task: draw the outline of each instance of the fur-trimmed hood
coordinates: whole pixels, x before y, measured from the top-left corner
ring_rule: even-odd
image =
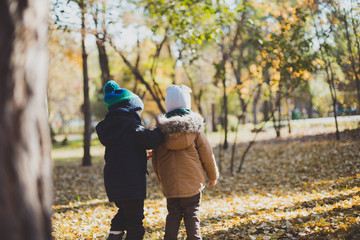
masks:
[[[164,146],[168,149],[175,150],[180,150],[188,147],[194,143],[196,137],[201,131],[204,125],[204,119],[200,114],[195,112],[191,112],[190,114],[182,116],[175,116],[168,118],[164,115],[159,116],[157,119],[157,126],[160,130],[165,136]]]
[[[182,116],[174,116],[170,118],[168,118],[164,115],[160,115],[157,119],[157,127],[160,129],[162,133],[167,134],[172,134],[181,132],[190,133],[195,133],[199,132],[203,129],[204,125],[204,119],[200,114],[195,112],[191,112],[190,114]]]

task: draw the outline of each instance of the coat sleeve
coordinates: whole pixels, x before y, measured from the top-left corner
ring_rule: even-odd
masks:
[[[163,135],[159,129],[155,129],[153,130],[145,128],[143,125],[140,124],[135,127],[135,139],[137,143],[141,145],[147,149],[151,149],[155,148],[160,145],[163,141],[164,140],[164,136]]]
[[[156,147],[153,151],[152,159],[152,163],[153,169],[155,173],[157,179],[159,183],[160,181],[160,176],[158,172],[158,168],[157,153],[157,149]]]
[[[196,140],[196,146],[199,153],[200,159],[207,175],[210,180],[217,180],[219,177],[219,173],[218,169],[212,149],[212,148],[206,137],[204,133],[200,132],[197,137]]]

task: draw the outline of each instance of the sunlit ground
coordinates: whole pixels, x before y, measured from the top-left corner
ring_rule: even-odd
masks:
[[[360,130],[342,131],[342,140],[336,142],[333,135],[325,135],[330,129],[317,127],[299,131],[297,140],[285,138],[275,141],[270,137],[263,136],[262,140],[251,149],[245,161],[242,172],[233,176],[228,171],[230,154],[226,153],[222,162],[223,173],[217,186],[205,190],[202,201],[201,217],[203,239],[360,239]],[[54,150],[58,159],[55,164],[55,198],[53,222],[53,236],[57,239],[105,239],[109,230],[110,221],[117,209],[106,200],[102,179],[102,148],[95,143],[94,152],[98,152],[91,167],[79,167],[81,155],[74,157],[61,157],[61,152],[76,150],[59,148]],[[144,223],[146,230],[145,239],[161,239],[164,231],[166,213],[166,200],[163,198],[152,171],[148,178],[148,197],[145,202],[145,218]],[[236,166],[247,141],[237,148]],[[186,234],[183,226],[179,234],[179,239],[186,239]],[[304,136],[304,132],[321,133],[315,136]]]

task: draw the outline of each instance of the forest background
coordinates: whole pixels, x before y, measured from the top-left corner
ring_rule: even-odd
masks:
[[[164,112],[165,88],[172,84],[185,84],[192,88],[193,108],[205,116],[208,132],[224,131],[222,142],[224,148],[228,148],[228,131],[238,131],[240,124],[253,123],[253,130],[260,130],[265,122],[271,121],[278,138],[283,119],[289,122],[293,119],[334,116],[335,123],[337,115],[354,115],[359,113],[360,87],[359,2],[353,1],[243,1],[53,1],[50,24],[50,52],[51,56],[48,97],[50,121],[53,130],[62,133],[73,131],[74,119],[79,119],[78,126],[85,119],[85,140],[90,138],[93,121],[99,121],[106,113],[103,102],[102,86],[110,79],[117,81],[121,87],[130,89],[145,101],[144,121],[147,126],[152,126],[156,115]]]

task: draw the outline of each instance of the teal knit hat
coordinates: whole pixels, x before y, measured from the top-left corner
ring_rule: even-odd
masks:
[[[108,105],[106,106],[107,110],[113,106],[121,103],[122,107],[127,108],[131,110],[143,110],[144,106],[142,101],[137,95],[126,89],[124,89],[120,88],[118,84],[114,81],[110,79],[105,85],[103,89],[104,93],[104,103]]]

